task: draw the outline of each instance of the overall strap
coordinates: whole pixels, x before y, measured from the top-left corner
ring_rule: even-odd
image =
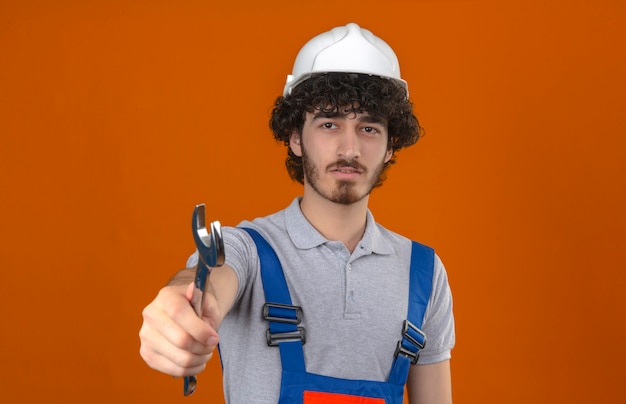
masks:
[[[256,246],[260,262],[260,268],[266,303],[263,308],[263,317],[270,323],[266,334],[268,346],[279,346],[282,368],[287,371],[302,372],[306,370],[302,345],[304,341],[304,328],[298,326],[302,319],[302,311],[300,307],[292,305],[290,294],[281,264],[274,250],[264,238],[255,230],[248,228],[242,228],[251,236]]]
[[[410,270],[409,297],[407,320],[403,323],[402,338],[398,343],[394,360],[388,381],[393,384],[404,385],[407,381],[410,366],[417,363],[419,352],[426,345],[426,336],[419,327],[423,326],[424,315],[432,292],[432,288],[434,265],[434,250],[428,247],[413,241],[412,248]]]

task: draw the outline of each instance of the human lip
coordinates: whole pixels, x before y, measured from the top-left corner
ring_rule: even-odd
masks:
[[[361,170],[356,169],[351,167],[340,167],[332,170],[332,171],[342,173],[361,173]]]
[[[330,172],[342,178],[353,178],[363,173],[365,171],[358,167],[353,166],[349,165],[338,165],[331,168]]]

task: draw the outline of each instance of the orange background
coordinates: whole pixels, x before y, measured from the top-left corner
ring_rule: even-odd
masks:
[[[199,390],[191,399],[182,397],[182,382],[149,369],[138,355],[141,310],[194,250],[189,225],[194,204],[205,202],[209,218],[230,225],[283,208],[301,191],[283,169],[284,148],[274,143],[267,127],[268,113],[301,44],[317,33],[353,20],[384,38],[397,52],[426,136],[414,147],[402,152],[385,185],[372,195],[371,206],[376,218],[387,227],[435,247],[446,264],[454,294],[458,341],[452,360],[454,397],[456,403],[616,403],[625,401],[626,324],[626,214],[626,118],[626,6],[622,0],[466,0],[326,2],[269,1],[252,3],[200,1],[36,1],[4,0],[0,2],[0,275],[0,402],[61,402],[122,403],[221,402],[218,360],[199,376]]]

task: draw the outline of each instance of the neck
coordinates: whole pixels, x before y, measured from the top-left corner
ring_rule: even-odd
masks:
[[[349,205],[345,205],[332,202],[322,197],[314,191],[305,189],[305,192],[300,204],[302,212],[307,219],[327,240],[341,241],[351,253],[362,238],[365,231],[368,203],[369,195],[357,202]]]

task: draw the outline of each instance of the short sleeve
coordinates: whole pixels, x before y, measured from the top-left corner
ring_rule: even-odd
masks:
[[[440,362],[451,358],[451,351],[455,344],[455,332],[452,295],[444,265],[439,257],[435,255],[433,278],[433,287],[430,299],[425,314],[422,330],[426,335],[427,339],[425,348],[421,351],[418,364],[430,364]]]

